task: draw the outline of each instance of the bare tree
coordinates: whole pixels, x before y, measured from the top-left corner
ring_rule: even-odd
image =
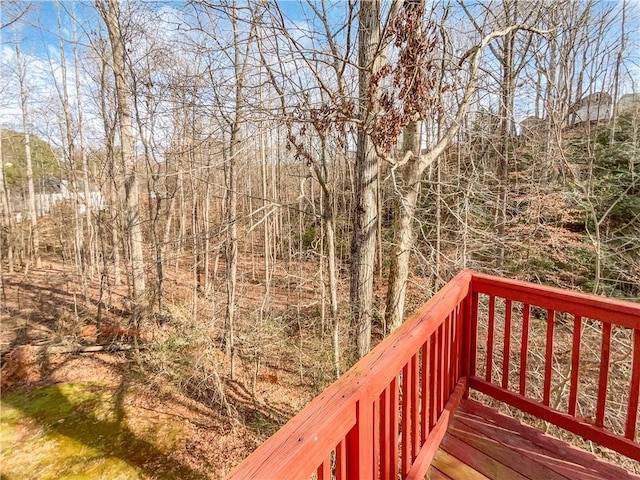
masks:
[[[139,195],[138,178],[134,148],[132,123],[129,99],[130,89],[127,80],[126,57],[124,41],[121,29],[121,15],[118,0],[96,0],[96,6],[107,28],[112,50],[112,68],[115,80],[121,149],[121,156],[124,169],[128,243],[130,255],[132,278],[132,299],[135,312],[133,323],[137,323],[145,292],[145,272],[141,223],[139,204]]]
[[[16,69],[20,91],[20,101],[22,113],[22,123],[23,127],[27,182],[28,188],[28,212],[30,228],[30,235],[31,257],[37,269],[41,267],[41,261],[39,245],[39,236],[36,207],[35,193],[31,152],[30,131],[28,101],[25,66],[22,60],[21,54],[17,41],[15,45],[16,61]]]
[[[394,32],[404,45],[398,57],[398,63],[392,71],[399,89],[398,97],[405,101],[399,108],[391,100],[384,101],[386,111],[382,123],[377,126],[377,141],[391,165],[393,178],[398,172],[396,191],[398,198],[395,213],[393,253],[387,296],[386,322],[392,330],[402,323],[411,251],[413,247],[413,224],[421,180],[427,168],[434,164],[449,145],[461,126],[476,90],[481,55],[494,39],[507,36],[521,29],[534,30],[522,24],[511,25],[485,35],[479,43],[465,53],[459,63],[459,68],[468,60],[468,64],[462,98],[448,127],[444,128],[439,138],[427,152],[414,152],[405,147],[402,159],[393,160],[388,155],[396,140],[398,130],[409,125],[416,119],[422,120],[437,114],[440,107],[439,93],[436,88],[438,66],[428,54],[438,40],[436,24],[431,24],[431,31],[419,36],[413,36],[409,33],[414,29],[415,22],[422,22],[424,11],[422,6],[413,2],[407,2],[396,23],[398,29]],[[410,127],[405,133],[405,144],[419,146],[421,142],[413,140],[414,131]]]

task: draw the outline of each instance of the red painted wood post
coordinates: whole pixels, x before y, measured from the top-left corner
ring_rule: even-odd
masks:
[[[444,348],[445,344],[444,337],[445,337],[443,324],[440,324],[437,330],[438,358],[438,372],[439,374],[437,379],[438,385],[438,391],[437,418],[439,419],[445,404],[447,395],[444,387],[445,381],[445,352]]]
[[[505,324],[504,328],[503,351],[502,378],[502,388],[508,389],[510,357],[511,324],[512,310],[512,301],[506,298],[505,307]]]
[[[438,393],[437,392],[437,380],[438,376],[437,357],[437,348],[436,335],[434,331],[429,340],[430,344],[429,352],[430,356],[429,363],[430,367],[429,388],[430,395],[429,410],[429,430],[431,430],[435,424],[437,414],[436,409]]]
[[[390,421],[391,412],[390,397],[390,388],[388,385],[380,396],[380,410],[381,420],[380,443],[380,448],[381,452],[380,459],[380,474],[383,479],[390,478],[390,452],[392,447]]]
[[[463,371],[463,365],[465,361],[464,353],[463,349],[465,333],[464,320],[464,314],[467,302],[465,298],[456,309],[456,321],[455,325],[456,331],[455,335],[456,341],[455,343],[456,347],[456,365],[454,375],[454,385],[456,385]]]
[[[606,402],[608,377],[609,371],[610,348],[612,325],[608,322],[603,325],[602,335],[601,358],[599,377],[598,396],[596,414],[596,426],[600,427],[604,426],[604,422]]]
[[[398,473],[398,424],[399,420],[398,417],[399,413],[398,382],[398,377],[396,374],[390,385],[390,405],[391,409],[390,424],[391,428],[390,432],[391,434],[390,465],[389,463],[390,471],[390,475],[388,478],[396,480]]]
[[[411,453],[411,462],[413,465],[413,460],[416,458],[420,448],[419,435],[419,427],[420,423],[419,414],[419,368],[419,351],[411,359],[412,376],[411,389]]]
[[[444,365],[443,388],[444,393],[442,406],[441,409],[443,408],[451,393],[450,377],[451,373],[451,327],[450,329],[451,321],[451,313],[444,321],[442,325],[444,340]]]
[[[468,375],[470,376],[476,376],[477,347],[477,334],[478,318],[479,298],[479,294],[476,292],[472,292],[470,319],[471,322],[469,336],[469,366]]]
[[[467,295],[460,305],[459,316],[458,320],[459,324],[459,349],[460,359],[458,376],[468,377],[471,373],[471,369],[472,359],[475,355],[475,351],[472,350],[475,343],[472,339],[475,334],[473,323],[473,310],[474,306],[473,302],[472,281],[470,281]],[[464,393],[464,398],[468,398],[469,392],[468,387]]]
[[[329,457],[323,461],[323,462],[317,470],[317,476],[318,480],[331,480],[331,457],[329,454]]]
[[[423,444],[426,440],[429,429],[429,409],[431,394],[429,390],[429,379],[431,375],[430,360],[430,341],[428,340],[422,345],[422,371],[421,386],[422,390],[421,405],[421,444]]]
[[[494,334],[495,312],[495,298],[492,294],[489,299],[488,326],[486,358],[486,379],[489,383],[492,381],[493,354]]]
[[[543,391],[543,404],[548,406],[550,402],[551,381],[552,367],[553,341],[553,336],[555,320],[555,310],[548,310],[547,323],[546,349],[545,356],[544,384]]]
[[[339,442],[339,443],[336,449],[336,480],[347,480],[347,473],[346,456],[347,458],[346,449],[346,440],[344,439]]]
[[[380,398],[378,395],[373,404],[372,416],[373,426],[372,445],[373,449],[372,456],[372,464],[373,480],[379,480],[380,444]]]
[[[638,414],[638,407],[640,392],[640,329],[634,329],[633,357],[632,362],[632,373],[630,387],[630,395],[627,414],[627,419],[625,427],[625,437],[633,441],[635,440],[636,426]]]
[[[448,365],[447,388],[447,399],[453,392],[455,385],[454,379],[456,358],[455,341],[454,316],[455,310],[448,316],[448,345],[447,352],[448,350],[447,361]]]
[[[520,378],[519,393],[524,396],[526,393],[527,368],[528,352],[529,324],[530,318],[530,305],[524,302],[523,307],[523,316],[522,337],[520,357]]]
[[[401,450],[402,478],[405,478],[408,474],[410,467],[410,452],[411,448],[410,443],[411,413],[410,415],[412,397],[411,393],[412,375],[411,361],[404,366],[402,373],[402,441]]]
[[[580,355],[582,321],[582,317],[578,315],[574,315],[574,324],[572,348],[572,360],[571,369],[570,388],[568,404],[568,413],[573,416],[575,416],[577,404],[577,396],[579,377]]]
[[[370,480],[373,476],[373,397],[365,393],[356,404],[356,424],[347,435],[346,442],[347,478],[352,479]]]

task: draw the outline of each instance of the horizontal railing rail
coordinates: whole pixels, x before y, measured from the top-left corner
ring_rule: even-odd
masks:
[[[468,386],[528,413],[634,459],[640,461],[640,446],[637,441],[638,405],[640,390],[640,305],[634,303],[474,273],[472,281],[471,354]],[[533,392],[527,392],[528,384],[537,380],[531,371],[530,350],[534,347],[530,332],[536,320],[544,330],[543,368],[541,372],[541,396],[534,398]],[[616,368],[616,379],[611,377],[613,341],[612,332],[615,328],[617,356],[616,363],[625,362],[628,368]],[[486,309],[483,320],[484,342],[479,342],[479,318],[481,314],[479,300],[481,296],[485,297]],[[608,416],[623,408],[622,423],[617,432]],[[599,347],[592,358],[587,358],[583,346],[595,344]],[[580,411],[578,400],[582,393],[587,398],[585,411]],[[560,371],[558,356],[565,358],[568,354],[564,372]],[[617,403],[617,408],[607,408],[607,401]],[[589,327],[590,342],[583,341]],[[513,340],[519,341],[520,349],[513,348]],[[477,375],[477,367],[481,365],[484,375]],[[595,411],[589,411],[590,404],[595,404]],[[557,340],[562,335],[564,341]],[[518,378],[517,386],[513,381]]]
[[[229,475],[229,479],[271,478],[306,479],[314,476],[320,479],[362,479],[397,478],[399,472],[405,478],[423,478],[446,430],[451,415],[467,388],[462,371],[465,367],[463,359],[464,318],[471,277],[470,272],[461,272],[397,330],[320,395],[262,445]]]
[[[399,328],[307,406],[230,473],[228,479],[275,478],[300,479],[316,478],[321,480],[423,478],[438,448],[458,403],[473,389],[640,461],[640,448],[637,442],[638,407],[640,392],[640,305],[471,272],[464,271],[459,274]],[[611,424],[612,388],[610,370],[620,364],[627,348],[627,368],[615,370],[617,385],[623,384],[624,424],[616,430]],[[596,334],[598,375],[591,384],[585,381],[593,368],[587,361],[583,341],[588,333],[592,346]],[[580,397],[586,395],[587,404],[591,394],[596,408],[591,417],[583,411]],[[563,363],[569,366],[565,373],[558,370]],[[556,341],[561,332],[565,342]],[[535,358],[535,347],[542,350]]]

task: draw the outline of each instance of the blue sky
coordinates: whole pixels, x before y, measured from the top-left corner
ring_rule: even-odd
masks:
[[[0,75],[4,80],[0,86],[0,124],[16,128],[20,125],[19,116],[18,92],[15,84],[15,66],[14,38],[18,39],[23,56],[26,60],[32,97],[40,99],[55,98],[57,94],[52,79],[52,72],[59,77],[58,15],[55,2],[51,1],[23,2],[30,5],[29,13],[20,24],[1,30],[0,59]],[[71,43],[72,34],[71,27],[73,14],[77,19],[78,37],[84,41],[94,32],[103,28],[92,0],[72,1],[67,0],[57,3],[61,19],[62,33],[65,40],[65,55],[72,75],[73,53]],[[631,57],[629,64],[631,75],[640,77],[640,55],[638,55],[639,13],[640,0],[631,0],[628,30],[633,31],[634,43],[629,46]],[[292,24],[300,25],[302,32],[312,15],[306,15],[301,5],[305,5],[306,0],[300,1],[283,1],[278,3],[284,14]],[[133,4],[156,7],[158,11],[182,10],[185,5],[184,1],[151,1],[135,0]],[[338,21],[343,21],[345,17],[345,4],[343,0],[328,1],[330,14]],[[531,115],[530,102],[526,95],[518,100],[519,111],[516,116]],[[167,37],[177,24],[169,22],[164,24]],[[42,101],[34,102],[34,109],[45,108]],[[11,12],[2,10],[1,14],[3,23]],[[604,2],[598,9],[621,3]],[[42,111],[36,111],[35,114],[44,115]],[[162,24],[158,24],[156,28],[163,28]],[[70,100],[74,100],[73,91]]]

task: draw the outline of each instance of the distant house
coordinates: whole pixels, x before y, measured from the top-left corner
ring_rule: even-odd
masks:
[[[39,187],[39,192],[35,194],[36,214],[38,218],[42,217],[50,213],[52,208],[57,204],[64,201],[73,202],[77,199],[78,203],[78,210],[82,215],[86,210],[87,206],[92,209],[101,210],[106,208],[106,202],[102,192],[96,187],[90,184],[89,193],[89,198],[85,201],[84,185],[80,180],[78,183],[78,190],[77,197],[73,190],[69,189],[68,181],[52,177],[47,177],[41,181]],[[18,224],[24,219],[29,217],[27,203],[27,199],[22,195],[12,197],[13,209],[15,213],[15,219]]]
[[[611,95],[605,92],[597,92],[584,97],[569,108],[569,125],[575,125],[584,122],[594,122],[598,121],[609,120],[611,116],[612,106],[612,99]]]
[[[640,113],[640,93],[635,93],[633,94],[627,94],[622,96],[619,100],[617,106],[617,114],[631,113],[637,115]]]
[[[36,194],[36,209],[38,217],[48,214],[53,206],[58,202],[67,200],[71,201],[76,199],[75,193],[69,189],[67,180],[60,180],[53,188],[47,189],[52,193],[42,193]],[[102,210],[106,207],[106,203],[101,191],[91,184],[89,187],[89,198],[85,200],[84,186],[83,182],[79,181],[77,187],[78,192],[77,197],[79,204],[79,211],[81,214],[85,212],[87,207],[94,209]]]

